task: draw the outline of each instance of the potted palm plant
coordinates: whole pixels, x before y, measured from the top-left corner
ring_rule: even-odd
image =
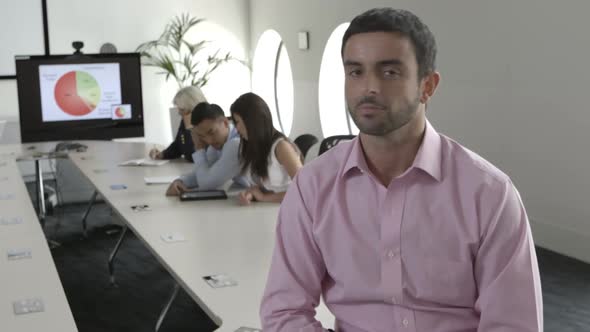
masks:
[[[180,88],[191,85],[201,87],[207,84],[213,72],[223,64],[232,61],[237,61],[245,65],[244,61],[236,58],[229,52],[225,52],[220,49],[212,51],[211,40],[201,40],[194,42],[187,40],[187,33],[206,20],[199,18],[195,18],[186,13],[174,17],[166,26],[163,32],[158,39],[145,42],[138,46],[136,51],[141,54],[144,65],[156,67],[163,70],[158,73],[165,75],[166,81],[173,77]]]

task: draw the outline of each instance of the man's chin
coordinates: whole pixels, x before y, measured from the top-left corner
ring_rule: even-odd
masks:
[[[359,132],[365,135],[380,137],[384,136],[389,133],[383,130],[364,130],[359,128]]]
[[[377,136],[383,136],[391,132],[389,129],[381,124],[372,124],[364,123],[360,122],[362,123],[355,123],[360,132],[366,135]]]
[[[382,131],[383,130],[383,126],[377,121],[376,120],[378,119],[365,119],[367,118],[353,121],[354,123],[361,133],[369,135],[375,135]]]

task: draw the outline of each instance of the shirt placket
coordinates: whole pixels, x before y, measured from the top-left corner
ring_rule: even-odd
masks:
[[[400,181],[397,183],[392,183],[388,189],[380,210],[383,214],[380,222],[381,228],[381,285],[384,296],[384,301],[393,305],[396,324],[396,330],[405,331],[415,331],[414,314],[412,310],[405,309],[403,305],[403,278],[402,267],[401,238],[401,231],[403,219],[403,214],[406,197],[406,186]]]
[[[392,184],[387,191],[384,200],[382,201],[380,210],[382,214],[380,222],[381,233],[381,280],[382,288],[385,298],[385,302],[395,304],[401,304],[402,298],[402,281],[400,251],[400,233],[404,200],[403,189],[398,185]]]

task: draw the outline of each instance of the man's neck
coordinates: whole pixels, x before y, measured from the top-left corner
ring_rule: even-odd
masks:
[[[394,178],[404,173],[413,163],[422,142],[425,130],[426,121],[424,113],[417,113],[415,117],[406,125],[385,136],[373,136],[360,133],[360,138],[367,164],[370,170],[386,188]]]

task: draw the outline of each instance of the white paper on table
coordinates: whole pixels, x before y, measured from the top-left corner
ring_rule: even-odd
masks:
[[[164,176],[148,177],[144,177],[144,180],[147,185],[156,184],[169,184],[173,182],[174,180],[178,178],[179,177],[175,175],[173,176]]]
[[[120,163],[119,166],[160,166],[165,164],[169,162],[169,160],[156,160],[145,158],[141,159],[138,159],[130,160]]]

